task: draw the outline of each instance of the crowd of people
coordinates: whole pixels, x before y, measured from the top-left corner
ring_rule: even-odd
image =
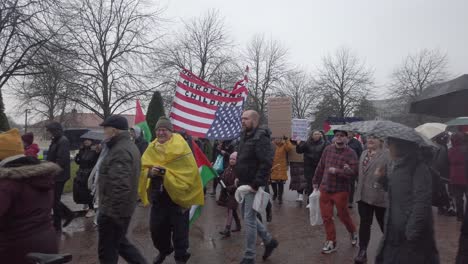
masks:
[[[105,139],[101,142],[91,138],[84,138],[80,149],[74,160],[79,167],[73,182],[73,198],[76,203],[85,205],[87,209],[86,217],[95,217],[98,233],[98,256],[101,263],[117,263],[119,255],[129,263],[147,263],[140,251],[126,237],[130,221],[139,200],[144,204],[151,203],[150,225],[151,239],[159,253],[152,263],[161,264],[173,252],[176,263],[187,263],[190,258],[189,241],[190,207],[204,204],[207,190],[203,188],[192,144],[196,144],[210,160],[219,177],[214,179],[210,195],[217,196],[217,204],[226,208],[225,228],[219,232],[223,238],[229,238],[233,232],[245,231],[245,250],[240,264],[255,263],[258,235],[264,244],[263,260],[268,259],[279,245],[279,241],[270,233],[259,212],[253,209],[256,193],[272,191],[272,198],[266,207],[266,222],[272,222],[272,203],[283,204],[285,184],[289,181],[289,189],[297,193],[297,202],[302,202],[314,192],[320,192],[319,206],[326,238],[322,250],[322,254],[332,254],[338,250],[335,219],[340,219],[349,234],[349,244],[358,247],[354,261],[358,263],[366,263],[374,216],[383,235],[375,262],[381,264],[406,263],[440,263],[434,233],[432,207],[437,205],[439,214],[456,217],[463,225],[461,233],[457,263],[468,263],[468,221],[466,201],[468,197],[468,135],[461,132],[439,134],[432,139],[437,148],[424,148],[414,142],[391,137],[383,138],[375,134],[357,135],[350,131],[336,129],[332,138],[328,138],[321,130],[312,131],[308,139],[304,141],[272,136],[269,129],[260,125],[260,115],[251,109],[242,114],[242,131],[240,139],[210,142],[206,139],[193,139],[175,131],[170,119],[161,116],[154,128],[156,139],[148,145],[139,127],[130,128],[126,119],[118,115],[111,116],[102,123]],[[44,162],[38,159],[39,148],[32,133],[21,135],[17,129],[0,133],[0,259],[6,263],[27,263],[25,256],[29,252],[58,253],[57,234],[78,216],[60,200],[66,183],[71,177],[70,141],[64,136],[62,125],[53,121],[46,128],[52,139]],[[356,203],[360,223],[355,223],[351,217],[350,210]]]

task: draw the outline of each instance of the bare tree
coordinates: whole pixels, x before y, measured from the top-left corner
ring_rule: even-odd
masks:
[[[33,63],[34,56],[55,34],[48,23],[49,21],[50,9],[55,5],[55,1],[51,0],[49,1],[5,0],[0,2],[0,130],[4,130],[8,129],[8,123],[4,114],[4,107],[2,94],[2,90],[11,78],[25,75],[24,70]]]
[[[336,51],[336,52],[333,56],[329,55],[323,58],[323,67],[319,70],[318,83],[319,87],[327,94],[330,94],[338,100],[338,105],[337,105],[339,117],[343,118],[352,114],[358,105],[368,94],[373,81],[372,73],[349,49],[343,48]]]
[[[74,0],[67,9],[68,13],[63,15],[72,18],[66,25],[69,31],[68,40],[77,56],[78,66],[73,69],[78,79],[72,83],[78,87],[79,96],[71,99],[84,108],[95,113],[100,117],[105,118],[119,110],[124,111],[123,107],[128,105],[129,101],[147,93],[156,87],[147,85],[149,81],[145,81],[150,77],[148,63],[154,53],[154,44],[157,38],[152,30],[157,26],[158,13],[152,13],[144,11],[140,0]]]
[[[318,89],[312,77],[308,75],[305,71],[299,70],[288,72],[288,74],[278,90],[277,94],[280,96],[288,97],[292,98],[292,102],[293,118],[299,118],[304,119],[310,117],[312,114],[313,108],[317,105],[317,101],[319,93]]]
[[[415,54],[411,54],[407,56],[399,67],[395,69],[392,75],[392,86],[391,90],[393,97],[400,98],[411,101],[418,97],[424,89],[433,84],[441,82],[447,79],[448,75],[447,70],[447,56],[439,51],[437,50],[431,50],[425,49]]]
[[[73,108],[72,100],[76,97],[77,88],[72,85],[72,81],[75,77],[70,67],[73,67],[75,59],[58,46],[54,45],[53,46],[42,50],[35,57],[36,64],[29,68],[36,73],[25,79],[23,84],[14,89],[17,96],[23,103],[23,107],[32,110],[33,115],[39,116],[48,120],[55,120],[56,117],[63,117],[65,113]]]
[[[361,118],[365,120],[373,120],[377,118],[378,116],[377,110],[371,101],[366,98],[363,98],[356,108],[355,113],[354,111],[354,116],[357,117]]]
[[[201,16],[190,20],[183,21],[183,30],[177,34],[167,43],[165,43],[161,53],[164,57],[161,62],[167,70],[168,75],[173,76],[174,83],[178,76],[177,73],[183,68],[190,70],[204,80],[223,88],[232,84],[235,74],[239,72],[236,62],[232,53],[232,42],[230,39],[223,19],[216,10],[211,10]]]
[[[251,66],[251,73],[249,77],[249,98],[248,102],[249,106],[257,111],[265,118],[266,111],[267,97],[275,92],[273,91],[281,86],[288,71],[287,64],[287,50],[277,41],[270,39],[267,40],[263,35],[256,35],[248,45],[246,49],[245,56],[247,64]]]

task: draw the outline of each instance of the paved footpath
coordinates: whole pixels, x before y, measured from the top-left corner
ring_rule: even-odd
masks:
[[[325,237],[323,226],[314,227],[310,226],[308,218],[308,211],[303,204],[296,202],[296,192],[286,191],[283,205],[273,204],[273,221],[268,226],[269,230],[280,241],[280,246],[266,262],[262,261],[263,248],[259,240],[257,250],[257,263],[290,264],[312,263],[317,264],[343,264],[352,263],[357,250],[351,246],[349,236],[341,222],[336,221],[338,240],[338,252],[331,255],[322,255],[321,250]],[[243,232],[233,234],[229,239],[222,239],[218,232],[223,230],[226,212],[224,208],[217,206],[214,198],[207,195],[204,210],[201,217],[190,230],[190,249],[192,256],[188,263],[201,264],[222,264],[239,263],[243,253]],[[97,263],[97,232],[90,218],[76,218],[69,227],[65,228],[62,237],[61,251],[73,254],[73,263],[83,263],[90,264]],[[435,215],[435,223],[437,243],[443,264],[454,263],[457,248],[460,225],[453,217],[444,217]],[[138,207],[134,215],[129,232],[129,237],[143,253],[150,264],[157,254],[152,244],[148,225],[149,219],[149,208]],[[373,262],[381,235],[375,220],[369,251],[369,264]],[[72,203],[71,195],[64,196],[64,202],[76,209],[82,208]],[[353,219],[358,223],[357,209],[352,210]],[[165,263],[174,264],[173,255],[166,259]],[[126,263],[122,258],[119,263]]]

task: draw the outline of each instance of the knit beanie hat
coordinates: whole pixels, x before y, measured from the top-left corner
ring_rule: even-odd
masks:
[[[24,154],[24,148],[20,134],[18,129],[13,129],[3,133],[0,133],[0,160],[13,156]]]
[[[33,144],[34,140],[34,136],[33,133],[29,132],[27,133],[26,133],[21,137],[24,143],[25,142],[28,146],[32,144]]]
[[[161,116],[156,124],[155,129],[156,130],[160,128],[165,128],[171,131],[172,133],[173,129],[173,126],[171,122],[167,117],[163,116]]]

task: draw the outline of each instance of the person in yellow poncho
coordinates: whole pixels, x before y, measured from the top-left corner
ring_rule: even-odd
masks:
[[[188,144],[181,135],[173,133],[173,127],[169,119],[162,116],[158,121],[155,128],[157,137],[148,147],[142,157],[142,165],[143,171],[140,177],[140,187],[139,194],[144,204],[148,204],[148,197],[152,204],[150,220],[150,229],[153,242],[159,254],[153,263],[159,264],[164,262],[165,258],[174,251],[176,263],[186,263],[190,256],[188,252],[189,242],[189,210],[192,205],[204,205],[204,199],[203,188],[196,161]]]

